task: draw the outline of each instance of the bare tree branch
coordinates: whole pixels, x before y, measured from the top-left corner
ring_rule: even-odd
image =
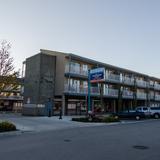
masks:
[[[7,92],[8,94],[14,90],[16,90],[17,87],[18,89],[19,84],[17,80],[18,76],[19,76],[19,72],[14,71],[15,69],[13,63],[14,59],[10,55],[11,44],[5,40],[3,40],[0,44],[0,97],[3,92]]]

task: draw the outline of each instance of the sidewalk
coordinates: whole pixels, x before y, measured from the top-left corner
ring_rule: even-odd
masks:
[[[23,116],[20,114],[14,113],[10,113],[8,114],[0,114],[0,120],[6,120],[12,122],[16,125],[17,129],[21,131],[26,131],[37,132],[51,130],[66,129],[80,127],[98,126],[102,126],[107,124],[101,123],[86,123],[71,121],[71,118],[77,116],[63,116],[62,119],[59,119],[59,116],[47,117],[35,117]]]
[[[47,117],[40,117],[22,116],[21,114],[17,113],[1,113],[0,116],[0,121],[4,121],[6,120],[11,122],[15,124],[18,130],[19,130],[22,132],[38,132],[54,130],[68,129],[72,128],[83,127],[104,126],[108,126],[112,125],[123,124],[123,125],[128,124],[142,123],[148,121],[155,121],[154,119],[142,120],[138,121],[134,120],[124,120],[120,122],[106,123],[87,123],[71,121],[72,117],[80,117],[78,116],[63,116],[62,119],[59,119],[59,116]]]

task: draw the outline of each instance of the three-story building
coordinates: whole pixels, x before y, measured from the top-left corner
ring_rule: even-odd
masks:
[[[108,112],[115,112],[128,109],[133,109],[137,106],[143,105],[150,106],[160,106],[160,79],[136,72],[114,66],[96,61],[70,53],[65,53],[53,51],[45,50],[40,50],[40,53],[26,59],[25,63],[26,65],[25,73],[24,94],[24,107],[29,106],[35,108],[44,108],[46,100],[51,97],[54,102],[54,114],[58,113],[59,108],[62,107],[63,111],[63,114],[67,115],[76,114],[83,114],[87,113],[88,80],[88,70],[96,68],[101,67],[105,68],[105,81],[98,83],[92,83],[90,88],[91,96],[91,104],[93,112],[99,112],[103,113]]]

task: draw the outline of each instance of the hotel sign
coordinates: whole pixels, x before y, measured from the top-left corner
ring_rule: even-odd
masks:
[[[105,80],[105,68],[98,68],[90,70],[90,82],[94,83],[95,82],[101,82]]]

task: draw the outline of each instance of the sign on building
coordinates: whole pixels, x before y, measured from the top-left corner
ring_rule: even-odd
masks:
[[[90,70],[90,82],[94,83],[95,82],[100,82],[105,81],[105,68],[98,68]]]

